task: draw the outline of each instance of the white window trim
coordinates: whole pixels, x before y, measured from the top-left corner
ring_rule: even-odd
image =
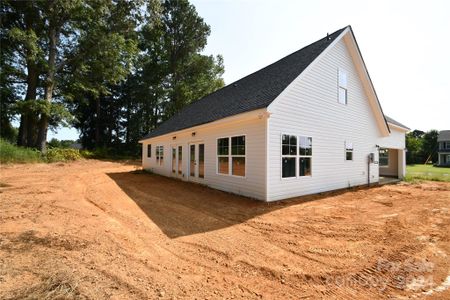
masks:
[[[284,132],[280,134],[280,162],[279,160],[280,166],[280,180],[283,181],[301,180],[303,179],[312,178],[313,155],[309,156],[305,155],[300,156],[300,152],[299,148],[300,142],[300,137],[309,137],[313,138],[313,136],[311,135],[301,135]],[[291,135],[296,136],[297,139],[296,144],[296,155],[283,155],[282,152],[282,139],[283,135]],[[282,158],[284,157],[291,157],[295,158],[295,176],[291,177],[283,177],[283,171]],[[300,171],[299,167],[300,157],[310,157],[311,159],[311,175],[300,176]]]
[[[304,155],[300,154],[300,137],[311,138],[312,140],[312,136],[299,136],[297,137],[298,141],[298,150],[297,148],[298,154],[298,164],[300,164],[300,157],[301,158],[310,158],[311,164],[311,174],[309,175],[300,175],[300,165],[298,167],[298,177],[312,177],[312,158],[312,154],[310,155]],[[312,143],[314,142],[311,142],[311,152],[313,147]]]
[[[389,168],[389,159],[390,161],[389,154],[389,149],[386,150],[388,150],[387,154],[388,152],[387,161],[387,165],[381,165],[380,162],[380,153],[378,153],[378,159],[379,167],[382,168]]]
[[[216,175],[218,175],[230,177],[234,177],[244,179],[248,178],[247,177],[247,164],[248,166],[247,155],[248,151],[247,144],[247,135],[245,134],[236,134],[234,135],[217,137],[216,139],[215,148],[216,158],[215,162],[216,168]],[[244,136],[245,142],[245,155],[232,155],[231,152],[231,146],[232,148],[231,139],[233,137],[241,137],[239,136]],[[233,175],[232,172],[232,158],[235,157],[244,157],[245,159],[245,176]],[[229,142],[228,149],[228,155],[218,155],[218,140],[221,139],[225,139],[223,138],[228,138]],[[228,174],[220,173],[219,174],[218,167],[218,163],[219,157],[228,157]]]
[[[352,144],[351,142],[352,146],[351,150],[347,150],[347,141],[344,141],[344,161],[349,162],[353,162],[354,160],[354,147],[353,142]],[[351,152],[352,154],[352,159],[350,160],[347,159],[347,152]]]

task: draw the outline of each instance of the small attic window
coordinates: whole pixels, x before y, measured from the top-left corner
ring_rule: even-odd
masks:
[[[347,72],[344,70],[340,68],[338,70],[338,102],[342,104],[347,104],[348,95],[347,90]]]

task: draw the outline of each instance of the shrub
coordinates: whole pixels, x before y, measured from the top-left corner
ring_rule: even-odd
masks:
[[[95,158],[95,153],[93,151],[89,150],[80,150],[80,154],[83,158],[90,159]]]
[[[6,140],[0,139],[0,163],[33,163],[42,162],[42,156],[38,150],[21,147],[12,144]]]
[[[48,162],[69,161],[74,161],[82,158],[82,157],[79,150],[78,149],[64,148],[51,148],[47,150],[46,158]]]

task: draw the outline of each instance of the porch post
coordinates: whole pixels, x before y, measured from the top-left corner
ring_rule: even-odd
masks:
[[[403,179],[405,177],[406,171],[406,159],[405,150],[403,149],[398,149],[398,177],[399,179]]]

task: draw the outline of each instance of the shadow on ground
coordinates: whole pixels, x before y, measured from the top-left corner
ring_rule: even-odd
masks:
[[[213,231],[242,223],[254,217],[293,205],[299,205],[303,203],[328,197],[332,194],[340,194],[350,191],[345,190],[295,198],[289,200],[272,203],[268,203],[220,191],[201,185],[138,171],[132,172],[106,173],[142,210],[170,239],[188,235]]]

